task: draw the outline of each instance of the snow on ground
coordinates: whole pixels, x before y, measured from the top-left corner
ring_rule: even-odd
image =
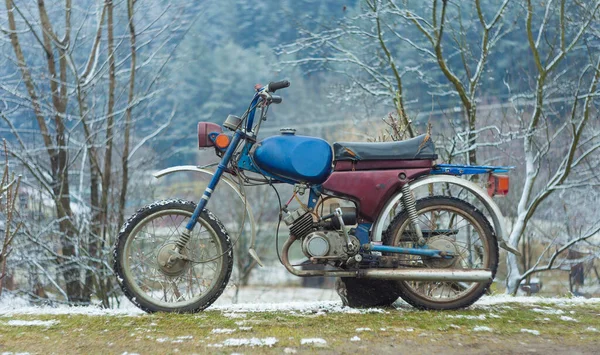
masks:
[[[492,332],[493,330],[492,328],[485,326],[475,326],[473,329],[473,331],[478,332]]]
[[[323,345],[327,344],[327,341],[321,338],[302,338],[300,342],[301,345]]]
[[[537,336],[541,334],[540,333],[538,330],[535,330],[527,329],[524,328],[519,331],[522,333],[527,333],[532,334]]]
[[[266,287],[250,287],[239,290],[237,304],[232,302],[236,289],[232,287],[207,310],[220,311],[225,317],[246,319],[246,313],[261,312],[287,312],[291,314],[307,314],[324,315],[328,313],[348,313],[353,314],[376,313],[382,313],[391,311],[377,308],[367,309],[355,309],[343,306],[334,290],[288,287],[284,288]],[[74,315],[78,314],[96,316],[112,315],[117,316],[137,316],[145,314],[126,299],[122,299],[119,308],[111,309],[103,309],[95,306],[81,307],[72,307],[64,305],[46,306],[33,306],[24,300],[5,294],[0,300],[0,316],[25,315],[23,314],[38,315],[42,314],[49,315]],[[495,306],[515,303],[533,306],[532,310],[546,315],[564,315],[564,311],[558,308],[565,306],[593,304],[600,304],[600,298],[552,298],[499,295],[482,297],[472,308],[477,309],[489,309]],[[482,320],[486,317],[498,317],[490,314],[477,316],[449,315],[450,317],[461,318],[474,317]],[[400,302],[398,305],[401,311],[413,311],[412,307]]]
[[[38,320],[9,320],[9,321],[5,323],[10,326],[38,326],[49,327],[53,325],[57,324],[60,322],[57,320],[50,320],[46,321]]]
[[[266,338],[231,338],[227,339],[220,343],[214,344],[209,344],[208,347],[218,347],[216,348],[225,347],[238,347],[242,346],[259,347],[266,346],[271,347],[279,341],[273,337],[268,337]]]

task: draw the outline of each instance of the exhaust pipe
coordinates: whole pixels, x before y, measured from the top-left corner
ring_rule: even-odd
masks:
[[[440,281],[463,282],[487,282],[492,280],[492,271],[483,269],[466,269],[462,270],[458,269],[431,269],[421,268],[417,269],[409,268],[402,268],[398,269],[371,269],[359,270],[357,277],[364,278],[386,280],[421,281]]]
[[[440,281],[463,282],[488,282],[493,279],[491,270],[481,269],[437,269],[415,268],[375,269],[362,269],[353,271],[339,270],[300,270],[293,267],[289,261],[288,251],[290,247],[296,239],[293,235],[283,245],[281,257],[283,264],[289,272],[297,276],[304,277],[318,276],[339,277],[351,277],[386,280],[421,281]]]

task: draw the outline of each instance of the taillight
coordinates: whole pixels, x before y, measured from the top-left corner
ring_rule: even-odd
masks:
[[[488,179],[487,190],[488,194],[492,197],[497,196],[506,196],[509,191],[509,176],[504,174],[498,174],[490,173]]]

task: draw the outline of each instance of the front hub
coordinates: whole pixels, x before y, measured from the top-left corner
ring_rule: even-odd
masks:
[[[160,248],[157,254],[157,263],[161,272],[168,276],[174,277],[182,274],[186,271],[189,264],[186,253],[185,248],[180,254],[177,250],[176,242],[172,242],[164,245]]]

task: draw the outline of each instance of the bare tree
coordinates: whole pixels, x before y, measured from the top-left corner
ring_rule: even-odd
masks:
[[[167,45],[189,22],[174,4],[143,3],[150,10],[144,19],[135,17],[135,0],[117,4],[110,0],[104,0],[87,9],[73,7],[70,0],[48,6],[41,0],[34,4],[5,0],[8,28],[1,28],[9,40],[12,55],[7,55],[8,63],[19,70],[20,78],[8,77],[0,79],[0,99],[7,109],[2,113],[2,120],[11,136],[9,151],[27,171],[26,179],[40,186],[40,196],[50,197],[55,208],[51,221],[44,229],[34,225],[22,232],[45,255],[43,264],[38,263],[49,286],[62,294],[65,302],[90,302],[92,294],[107,307],[115,290],[111,277],[112,271],[109,262],[110,248],[126,212],[131,166],[145,165],[150,157],[142,157],[143,146],[168,126],[174,114],[173,110],[148,110],[152,105],[152,99],[163,90],[157,83],[175,47]],[[46,246],[51,234],[59,235],[60,252]],[[42,139],[44,151],[30,138],[33,134]],[[35,125],[24,123],[22,117],[35,117]],[[141,24],[141,30],[137,31],[136,23]],[[131,135],[135,125],[137,134]],[[126,11],[119,12],[121,5]]]
[[[5,160],[2,178],[0,181],[0,214],[4,217],[2,223],[3,231],[2,232],[3,239],[2,248],[0,251],[0,297],[4,286],[5,277],[7,276],[7,260],[12,250],[11,245],[21,226],[21,222],[17,222],[17,214],[15,202],[17,202],[21,176],[16,176],[10,173],[9,169],[8,150],[6,144],[6,140],[3,139]]]
[[[586,129],[589,123],[597,118],[593,106],[594,99],[599,94],[598,85],[600,78],[600,55],[597,48],[583,47],[592,55],[583,57],[590,59],[581,70],[577,70],[578,80],[573,92],[567,93],[559,89],[569,68],[562,65],[567,56],[575,53],[585,34],[589,33],[590,27],[598,19],[599,0],[586,5],[570,7],[563,1],[558,4],[547,2],[544,16],[541,20],[537,32],[533,27],[534,8],[532,2],[527,1],[526,36],[535,65],[536,71],[533,111],[529,117],[521,117],[523,148],[525,163],[525,182],[520,195],[516,217],[509,241],[514,246],[518,245],[528,225],[542,204],[556,191],[581,187],[587,188],[592,186],[589,179],[578,174],[585,174],[581,169],[588,170],[587,162],[600,147],[600,131],[590,131]],[[546,102],[553,96],[558,94],[571,96],[573,101],[569,117],[553,132],[549,130],[552,106]],[[551,170],[547,181],[539,181],[541,174],[547,155],[558,141],[564,144],[561,150],[560,163]],[[518,285],[525,275],[519,272],[517,258],[509,253],[508,258],[509,273],[507,281],[507,291],[515,294]],[[550,34],[551,19],[558,17],[558,32]],[[542,40],[544,36],[553,36],[555,41]],[[573,240],[583,241],[590,237],[586,234],[582,237]],[[562,136],[567,136],[565,140],[558,140]]]

